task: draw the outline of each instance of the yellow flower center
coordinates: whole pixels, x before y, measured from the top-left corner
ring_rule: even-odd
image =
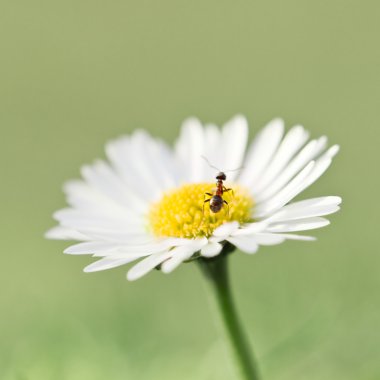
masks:
[[[236,221],[243,223],[251,221],[251,210],[254,204],[252,197],[249,194],[248,190],[236,185],[231,186],[232,190],[223,193],[222,197],[228,204],[223,204],[220,211],[213,213],[210,208],[210,201],[206,202],[213,197],[205,193],[215,193],[215,184],[211,183],[198,183],[196,184],[186,184],[177,189],[173,189],[164,194],[160,201],[152,205],[149,212],[149,224],[154,235],[161,237],[179,237],[184,238],[207,237],[211,236],[214,230],[219,226],[226,222]]]

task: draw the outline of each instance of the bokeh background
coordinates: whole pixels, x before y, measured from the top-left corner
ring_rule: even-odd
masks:
[[[314,137],[324,134],[343,148],[328,172],[301,196],[341,195],[344,199],[343,211],[331,217],[332,225],[316,232],[317,243],[288,242],[278,247],[263,248],[253,257],[238,253],[232,259],[231,273],[238,306],[267,380],[308,379],[376,380],[380,378],[380,260],[378,244],[380,101],[380,2],[365,0],[295,1],[168,1],[2,0],[0,4],[0,129],[1,204],[0,327],[0,378],[8,380],[199,379],[234,379],[233,367],[201,274],[195,265],[183,265],[171,276],[156,272],[132,284],[125,280],[126,268],[85,275],[81,269],[93,259],[89,257],[72,257],[61,253],[68,243],[43,240],[43,232],[54,224],[50,214],[66,205],[60,187],[65,180],[79,176],[79,166],[103,155],[105,141],[142,127],[172,143],[184,118],[195,115],[206,121],[221,124],[238,112],[248,116],[252,134],[273,117],[282,116],[289,127],[297,122],[306,126]]]

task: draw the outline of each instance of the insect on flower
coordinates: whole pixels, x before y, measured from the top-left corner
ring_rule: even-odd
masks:
[[[225,188],[223,181],[227,179],[225,172],[224,172],[212,165],[210,163],[206,157],[202,155],[202,157],[208,164],[212,168],[217,170],[218,172],[216,176],[216,187],[213,192],[214,193],[206,192],[204,195],[203,212],[204,214],[204,207],[205,203],[210,203],[210,210],[214,213],[218,213],[222,208],[225,204],[227,207],[227,217],[229,214],[229,204],[223,197],[224,192],[231,192],[233,196],[233,188]],[[238,168],[239,169],[229,170],[230,171],[234,171],[242,169]],[[210,196],[210,198],[206,200],[206,196]]]

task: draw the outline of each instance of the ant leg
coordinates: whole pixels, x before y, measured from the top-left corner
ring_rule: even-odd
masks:
[[[204,200],[202,210],[202,217],[199,223],[198,228],[199,229],[204,220],[204,211],[205,203],[210,202],[211,198],[210,199]]]
[[[210,198],[206,200],[206,195],[212,197],[213,195],[212,193],[206,192],[204,195],[204,200],[202,210],[202,218],[200,222],[200,226],[203,221],[204,219],[204,213],[205,203],[210,202],[212,198]]]
[[[210,199],[204,200],[203,205],[202,212],[203,217],[204,215],[204,211],[205,203],[210,202],[211,198]]]
[[[232,197],[235,197],[234,192],[232,188],[227,188],[223,186],[223,191],[226,192],[231,192],[232,193]]]
[[[206,195],[212,197],[213,195],[212,193],[206,192],[204,195],[203,212],[204,210],[204,203],[208,202],[212,199],[211,198],[207,200],[206,199]]]
[[[229,213],[230,209],[228,202],[225,200],[223,200],[223,203],[227,205],[227,217],[229,217]]]

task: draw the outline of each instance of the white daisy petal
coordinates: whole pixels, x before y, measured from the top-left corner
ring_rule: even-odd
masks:
[[[184,261],[190,258],[194,253],[198,251],[207,244],[207,238],[201,238],[200,239],[188,240],[187,244],[175,247],[170,251],[172,255],[170,258],[163,263],[161,268],[164,273],[170,273],[176,268]]]
[[[291,161],[283,170],[270,184],[261,191],[253,190],[255,194],[255,199],[258,204],[268,199],[274,195],[280,190],[301,170],[312,160],[316,157],[325,149],[327,142],[327,138],[323,136],[317,140],[313,140],[308,143]]]
[[[215,237],[225,237],[231,235],[234,231],[238,229],[239,225],[239,223],[237,222],[231,222],[229,223],[225,223],[218,227],[214,230],[213,235]]]
[[[284,122],[280,119],[274,119],[262,130],[259,133],[251,145],[250,145],[244,165],[238,180],[242,184],[250,189],[257,179],[267,166],[279,145],[284,131]]]
[[[169,251],[165,251],[163,252],[155,253],[142,260],[130,269],[127,274],[127,280],[132,281],[137,280],[152,270],[163,262],[171,257],[172,253]]]
[[[140,130],[133,134],[131,142],[134,155],[134,157],[139,157],[139,160],[134,160],[134,164],[138,172],[145,177],[146,182],[150,184],[151,191],[160,190],[162,191],[174,187],[179,179],[176,176],[178,172],[173,164],[175,163],[174,157],[166,147],[164,143],[158,140],[154,140],[148,133]],[[143,147],[144,154],[141,154],[141,150]],[[160,156],[160,160],[156,159]]]
[[[66,195],[67,200],[70,205],[75,209],[88,210],[93,210],[95,209],[106,214],[112,213],[113,214],[121,214],[122,208],[115,202],[107,196],[98,191],[87,183],[81,180],[70,180],[65,183],[63,189]]]
[[[199,182],[204,180],[205,162],[202,157],[204,154],[204,135],[203,128],[198,119],[190,118],[183,123],[180,137],[176,145],[176,153],[178,158],[187,172],[187,178],[188,182]]]
[[[153,186],[149,171],[147,172],[144,165],[141,168],[140,159],[140,153],[138,156],[134,156],[136,148],[132,141],[131,137],[125,136],[110,142],[106,146],[106,153],[115,170],[120,177],[127,185],[131,190],[139,194],[141,198],[147,201],[152,200],[153,195],[150,189]]]
[[[195,246],[190,245],[188,246],[182,246],[176,247],[171,250],[171,253],[172,257],[163,263],[161,268],[164,273],[169,273],[173,271],[175,269],[184,261],[190,258],[197,250]]]
[[[179,180],[180,172],[174,159],[174,155],[162,141],[153,139],[148,133],[138,130],[130,137],[123,137],[117,140],[109,142],[106,147],[106,152],[117,173],[127,185],[132,192],[139,194],[140,198],[147,200],[151,200],[157,198],[160,190],[169,188],[175,185]],[[156,157],[160,157],[159,161]]]
[[[283,168],[287,165],[289,161],[294,155],[304,144],[307,141],[309,134],[302,126],[295,126],[287,133],[280,145],[272,160],[268,166],[263,174],[255,183],[253,190],[253,194],[255,195],[259,193],[275,179]]]
[[[139,215],[133,216],[118,214],[114,215],[110,214],[100,213],[97,211],[89,210],[63,209],[54,213],[53,217],[63,225],[75,229],[81,229],[82,227],[91,228],[98,228],[111,229],[114,231],[123,231],[127,229],[130,233],[131,231],[138,232],[145,232],[144,219]]]
[[[260,218],[276,211],[287,203],[312,184],[326,171],[331,164],[332,158],[338,151],[339,147],[335,145],[326,152],[316,161],[311,163],[302,171],[280,192],[274,197],[267,201],[260,204],[257,209],[258,209],[256,216]]]
[[[252,235],[252,237],[258,245],[274,245],[282,243],[285,239],[285,237],[279,234],[269,233],[256,233]]]
[[[174,247],[188,246],[192,244],[192,240],[188,239],[172,238],[165,238],[165,239],[146,244],[132,245],[123,245],[112,251],[106,254],[114,259],[122,258],[131,254],[144,254],[148,255],[168,250]],[[192,245],[195,246],[195,244]]]
[[[309,218],[280,223],[274,223],[269,226],[266,230],[272,232],[286,232],[301,231],[319,228],[326,226],[331,223],[327,219],[320,217],[312,217],[314,218]]]
[[[260,236],[257,242],[261,245],[266,245],[265,243],[266,235],[276,236],[281,237],[284,239],[295,240],[304,240],[306,241],[315,240],[315,238],[310,236],[290,234],[273,232],[270,232],[266,223],[252,223],[251,225],[239,229],[232,234],[232,237],[247,236],[253,236],[255,237]],[[260,239],[263,235],[264,237],[261,241]],[[272,240],[269,238],[269,242]],[[276,238],[273,238],[274,242]],[[272,243],[275,244],[277,243]]]
[[[248,127],[247,120],[242,115],[237,115],[227,123],[224,126],[222,131],[223,149],[219,149],[223,151],[224,162],[220,169],[223,171],[234,170],[239,168],[242,166],[243,158],[245,153],[248,136]],[[228,180],[233,181],[238,175],[239,171],[231,171],[228,175]]]
[[[84,234],[69,228],[61,226],[57,226],[50,229],[46,232],[44,236],[48,239],[59,240],[72,240],[85,241],[90,240],[90,238]]]
[[[295,202],[285,206],[281,209],[277,213],[270,217],[270,221],[286,221],[296,219],[307,218],[311,217],[328,215],[334,213],[340,209],[339,205],[342,201],[340,197],[332,196],[325,197],[321,197]]]
[[[236,236],[234,237],[228,237],[227,239],[230,243],[234,245],[240,250],[246,253],[251,254],[255,253],[258,249],[258,245],[256,241],[254,236]]]
[[[131,192],[128,188],[104,161],[98,160],[92,165],[84,165],[81,170],[82,175],[86,182],[107,197],[117,203],[120,207],[124,207],[126,213],[140,212],[145,209],[145,202],[141,201],[136,195],[136,193]]]
[[[218,168],[224,169],[225,158],[224,157],[224,152],[221,148],[222,142],[222,134],[220,130],[216,125],[212,124],[206,124],[204,131],[204,146],[206,150],[203,154],[208,160],[213,165]],[[215,169],[213,168],[204,161],[204,176],[205,180],[214,179],[215,177]]]
[[[77,255],[86,254],[94,254],[100,252],[108,251],[117,249],[117,245],[116,247],[115,244],[107,242],[97,241],[92,241],[88,242],[84,242],[70,246],[64,250],[64,253]]]
[[[208,244],[204,246],[201,250],[201,255],[208,258],[217,256],[221,251],[223,247],[223,245],[217,242],[209,242]]]
[[[146,235],[143,226],[137,224],[127,223],[124,224],[120,222],[117,225],[117,221],[97,219],[85,218],[78,218],[75,220],[65,220],[60,222],[62,226],[68,227],[79,231],[86,234],[91,234],[91,232],[108,232],[112,235],[116,234],[135,235]]]
[[[339,145],[335,145],[328,149],[327,153],[326,151],[326,156],[330,157],[331,158],[335,157],[335,155],[339,152],[340,148],[340,146]]]
[[[78,231],[84,234],[89,238],[88,240],[104,241],[117,243],[122,244],[146,244],[150,243],[154,241],[154,237],[145,233],[142,234],[128,233],[128,231],[120,233],[121,232],[115,232],[108,230],[103,230],[89,229],[83,228]]]
[[[288,240],[308,241],[314,241],[317,239],[315,238],[316,237],[303,235],[291,234],[277,233],[275,234],[283,237]]]
[[[312,161],[286,186],[278,193],[270,199],[262,203],[258,204],[254,212],[254,218],[262,218],[275,211],[276,211],[283,206],[292,199],[297,194],[300,187],[305,181],[313,170],[315,166],[315,162]]]
[[[132,257],[121,259],[116,260],[107,258],[103,258],[85,267],[83,271],[87,273],[100,271],[109,269],[124,265],[133,261],[137,260],[140,256],[137,255]]]

